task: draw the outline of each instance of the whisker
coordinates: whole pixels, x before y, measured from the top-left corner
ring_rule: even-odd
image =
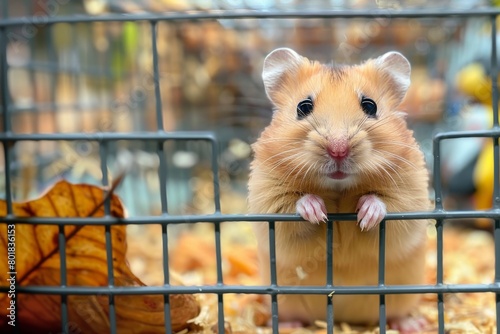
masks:
[[[263,161],[262,164],[266,164],[269,160],[279,157],[283,155],[285,155],[291,152],[298,150],[300,148],[295,147],[284,151],[282,151],[271,156]]]
[[[290,182],[294,184],[297,183],[298,179],[301,174],[301,173],[306,166],[307,168],[307,164],[303,163],[302,165],[301,163],[301,168],[295,172],[296,168],[293,173],[293,177]],[[304,177],[303,176],[301,181],[300,179],[299,187],[298,187],[300,190],[300,187],[304,181]],[[291,174],[290,175],[291,177]]]
[[[316,116],[313,111],[313,113],[308,116],[311,116],[311,118],[308,117],[306,118],[311,125],[318,134],[322,137],[326,139],[327,139],[327,136],[321,133],[318,128],[316,123],[319,123],[317,118],[316,117]]]
[[[397,182],[387,170],[383,168],[381,164],[374,164],[376,163],[369,161],[371,162],[365,162],[366,166],[367,164],[369,168],[370,167],[380,174],[383,172],[391,181],[398,190],[399,191],[400,190]],[[375,178],[375,175],[372,173],[369,174],[374,178]]]
[[[378,128],[379,127],[383,126],[390,122],[394,120],[394,117],[390,116],[387,116],[387,117],[380,119],[376,122],[375,122],[366,128],[366,131],[372,131]]]
[[[375,140],[376,141],[372,141],[372,143],[377,144],[386,144],[390,145],[403,147],[411,149],[416,151],[420,151],[418,147],[414,145],[398,142],[387,141]]]
[[[315,170],[318,163],[318,161],[314,162],[316,163],[310,165],[309,167],[304,173],[302,180],[299,185],[299,188],[302,188],[303,185],[306,180],[309,181],[309,177],[308,175],[311,170]]]
[[[312,113],[308,115],[305,119],[311,126],[314,130],[316,132],[322,137],[326,139],[327,137],[326,135],[322,133],[319,129],[319,123],[317,118],[313,111]],[[289,113],[288,120],[291,121],[296,122],[297,125],[303,129],[307,131],[311,130],[305,126],[304,122],[302,122],[293,117]]]
[[[290,156],[284,157],[278,160],[273,164],[270,165],[271,169],[267,172],[271,174],[275,169],[281,166],[297,159],[298,155],[300,157],[302,157],[307,153],[301,151],[299,155],[295,154]]]
[[[302,152],[302,153],[293,157],[293,158],[297,160],[298,162],[287,174],[283,179],[282,185],[283,184],[288,183],[288,179],[292,176],[299,167],[301,167],[301,171],[306,165],[307,164],[302,161],[305,161],[304,157],[306,157],[307,152]],[[298,175],[297,173],[295,176],[295,180],[298,176]]]
[[[411,161],[391,152],[387,151],[382,151],[374,149],[372,151],[380,153],[382,155],[388,155],[406,164],[416,170],[418,169]],[[402,166],[397,166],[400,167]]]
[[[348,140],[350,140],[359,133],[359,132],[362,128],[362,127],[366,122],[368,118],[367,116],[364,116],[360,122],[356,125],[356,129],[348,136]]]
[[[293,138],[270,138],[268,139],[259,139],[259,143],[280,142],[297,143],[297,139]]]

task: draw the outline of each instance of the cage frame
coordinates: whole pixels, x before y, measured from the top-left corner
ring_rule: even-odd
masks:
[[[108,295],[110,333],[117,333],[114,296],[119,295],[158,294],[164,295],[165,333],[171,333],[169,294],[218,294],[218,333],[225,333],[223,294],[234,293],[271,295],[272,303],[272,333],[278,333],[277,294],[325,294],[325,306],[328,312],[327,331],[333,333],[334,306],[329,295],[334,289],[336,294],[375,294],[380,296],[379,319],[380,333],[386,333],[385,295],[405,293],[433,293],[438,295],[438,333],[444,333],[444,293],[490,292],[495,294],[497,324],[500,319],[500,226],[499,143],[500,131],[498,113],[497,19],[500,9],[475,9],[470,10],[384,10],[302,11],[216,11],[183,13],[86,16],[56,16],[48,18],[45,23],[48,27],[60,23],[75,23],[145,21],[150,23],[153,54],[153,67],[157,131],[136,133],[87,133],[17,134],[12,132],[8,74],[9,68],[6,51],[8,29],[25,24],[23,18],[0,18],[0,95],[3,125],[0,140],[4,148],[7,215],[1,218],[1,224],[45,224],[59,226],[59,252],[61,263],[61,286],[16,286],[16,294],[53,294],[61,296],[61,325],[64,333],[69,322],[67,295]],[[356,221],[356,214],[329,214],[327,226],[327,282],[325,286],[303,287],[278,286],[276,277],[275,222],[304,220],[293,214],[222,214],[220,208],[218,144],[215,134],[209,131],[190,131],[168,132],[163,129],[162,110],[159,75],[156,27],[159,21],[195,21],[229,19],[312,19],[381,18],[389,16],[393,18],[421,18],[476,17],[488,18],[491,23],[491,49],[493,125],[490,130],[441,132],[433,138],[433,163],[434,210],[426,212],[389,213],[380,225],[379,272],[377,286],[334,286],[332,264],[333,220]],[[120,140],[136,140],[157,142],[160,161],[159,174],[162,215],[119,219],[110,216],[109,200],[105,204],[105,216],[100,218],[22,218],[14,216],[12,208],[12,183],[10,170],[12,145],[20,141],[68,141],[87,140],[99,143],[103,186],[109,186],[106,157],[108,142]],[[448,211],[443,208],[443,192],[441,178],[441,141],[468,137],[480,137],[493,139],[494,159],[494,189],[493,208],[489,210]],[[172,215],[168,213],[168,200],[165,186],[167,181],[163,145],[167,141],[178,140],[207,141],[211,147],[214,194],[214,213],[201,215]],[[437,281],[435,285],[385,286],[385,221],[407,219],[431,219],[436,221],[437,243]],[[447,284],[443,282],[443,231],[444,219],[486,218],[494,221],[495,263],[495,273],[494,282],[487,284]],[[158,224],[162,226],[164,286],[124,287],[114,286],[111,235],[111,226],[117,224]],[[222,223],[239,221],[252,222],[269,222],[269,229],[271,282],[270,286],[243,286],[225,285],[222,278],[221,234],[220,227]],[[217,284],[213,285],[195,286],[173,286],[169,284],[167,226],[172,224],[207,222],[214,225],[215,237]],[[108,287],[96,287],[66,286],[65,224],[76,225],[100,225],[105,227],[106,248],[108,272]],[[0,292],[6,293],[9,287],[1,286]]]

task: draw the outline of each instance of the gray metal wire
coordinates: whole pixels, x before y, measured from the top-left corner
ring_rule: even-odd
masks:
[[[334,288],[336,295],[349,294],[375,294],[380,296],[380,333],[385,333],[386,316],[385,309],[385,294],[433,293],[438,295],[438,332],[444,334],[444,293],[468,293],[495,292],[497,323],[500,318],[500,217],[499,158],[499,136],[497,71],[496,18],[500,11],[496,9],[476,9],[467,11],[449,10],[411,10],[393,11],[381,10],[359,11],[333,11],[283,12],[279,11],[207,12],[159,14],[109,15],[94,17],[48,17],[48,26],[58,23],[70,23],[130,21],[148,21],[151,25],[157,132],[123,133],[16,134],[11,131],[11,114],[14,109],[9,102],[9,89],[7,77],[9,69],[6,56],[8,29],[23,25],[26,21],[20,18],[4,18],[0,20],[0,95],[3,125],[0,141],[4,148],[5,166],[11,166],[12,144],[22,141],[68,141],[87,140],[99,143],[103,186],[108,184],[107,163],[108,144],[120,140],[138,140],[156,143],[160,165],[158,178],[163,186],[167,181],[164,144],[169,141],[189,140],[209,142],[211,149],[211,161],[214,191],[214,213],[207,215],[169,215],[166,187],[161,187],[161,215],[136,218],[118,219],[110,216],[109,201],[105,203],[105,216],[101,218],[22,218],[12,216],[11,172],[5,172],[7,216],[2,218],[1,224],[46,224],[59,226],[59,252],[61,260],[61,286],[17,286],[17,293],[36,294],[52,294],[61,296],[61,326],[65,332],[69,323],[67,295],[103,294],[109,296],[109,317],[111,333],[116,333],[115,295],[164,294],[165,332],[172,333],[171,327],[169,295],[203,293],[218,294],[218,333],[224,333],[224,295],[230,293],[258,294],[271,295],[273,333],[278,333],[278,310],[277,295],[282,294],[319,294],[328,296]],[[437,134],[433,141],[435,208],[430,212],[389,213],[380,226],[379,273],[377,286],[333,286],[333,258],[332,249],[334,220],[356,221],[355,214],[328,214],[327,241],[327,277],[325,286],[309,287],[277,286],[275,235],[275,221],[297,221],[302,219],[292,214],[275,214],[225,215],[220,212],[218,149],[217,137],[211,132],[164,132],[158,67],[157,34],[157,22],[230,19],[261,19],[320,18],[330,19],[349,18],[374,18],[388,16],[395,18],[478,17],[489,18],[491,22],[491,62],[492,68],[494,124],[491,130],[464,132],[450,132]],[[494,206],[493,210],[473,211],[448,211],[443,208],[440,154],[440,144],[444,139],[479,137],[491,138],[494,143]],[[405,219],[436,219],[437,243],[437,281],[435,285],[412,286],[385,286],[385,221]],[[443,284],[443,230],[444,220],[452,218],[488,218],[494,220],[495,254],[495,281],[490,284]],[[111,226],[118,224],[162,224],[164,286],[121,287],[114,286],[111,237]],[[230,286],[223,283],[220,227],[221,223],[234,221],[269,222],[270,264],[270,286]],[[215,233],[217,284],[212,286],[171,286],[169,280],[168,245],[167,225],[206,222],[214,224]],[[64,228],[65,224],[78,225],[95,224],[105,226],[105,233],[108,275],[108,287],[85,287],[67,286],[67,270],[65,249],[66,239]],[[327,297],[324,305],[328,309],[327,332],[333,332],[334,309],[331,298]],[[1,286],[0,292],[7,292],[9,287]]]

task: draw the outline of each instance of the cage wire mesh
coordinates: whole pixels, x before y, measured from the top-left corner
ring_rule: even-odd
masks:
[[[164,332],[173,333],[169,294],[207,294],[215,296],[216,322],[214,330],[220,333],[229,332],[225,325],[225,297],[231,294],[272,295],[271,330],[278,334],[277,294],[359,294],[380,294],[380,333],[386,333],[385,295],[396,293],[436,294],[438,333],[445,333],[445,294],[450,293],[494,293],[496,306],[495,320],[499,320],[500,242],[498,142],[497,33],[496,19],[500,11],[490,8],[385,8],[354,10],[341,1],[329,1],[333,9],[344,4],[342,11],[319,11],[313,2],[293,2],[295,11],[280,11],[291,7],[292,1],[259,2],[258,11],[233,11],[240,2],[214,2],[212,8],[182,6],[176,10],[205,9],[224,10],[168,13],[136,13],[143,3],[110,1],[99,7],[99,2],[59,1],[15,2],[2,1],[0,28],[2,174],[0,187],[6,202],[6,216],[2,218],[2,229],[9,224],[51,224],[59,227],[60,282],[53,286],[16,286],[16,295],[60,295],[60,303],[56,308],[62,333],[79,333],[70,319],[68,297],[74,295],[99,295],[107,297],[107,312],[110,333],[120,333],[116,309],[117,299],[125,295],[164,295]],[[431,104],[425,117],[445,119],[431,126],[428,118],[409,119],[432,172],[431,196],[436,205],[433,212],[389,213],[385,220],[418,219],[435,219],[436,248],[435,284],[419,286],[384,286],[385,222],[380,226],[379,285],[366,287],[333,286],[332,267],[332,222],[339,217],[355,221],[355,215],[330,215],[327,232],[327,285],[315,287],[278,287],[275,267],[271,266],[271,286],[232,285],[224,281],[223,240],[224,228],[234,222],[269,221],[271,258],[275,260],[274,221],[297,221],[296,215],[246,215],[245,195],[251,144],[269,121],[272,107],[265,97],[260,75],[263,58],[276,45],[290,45],[313,59],[356,64],[396,45],[404,53],[412,55],[410,62],[434,69],[433,76],[452,86],[454,72],[478,57],[487,57],[490,66],[493,125],[480,130],[460,131],[468,124],[451,103],[442,114],[432,114],[441,107]],[[13,215],[13,202],[34,198],[58,179],[105,186],[110,185],[125,165],[129,171],[117,191],[129,214],[128,218],[117,219],[110,216],[110,202],[105,203],[106,216],[102,218],[23,218]],[[494,281],[451,285],[443,280],[443,228],[446,221],[482,218],[494,225]],[[492,142],[493,158],[489,167],[494,170],[492,207],[479,210],[450,207],[445,203],[447,174],[457,168],[457,141],[483,137]],[[155,249],[160,255],[161,272],[156,285],[125,288],[116,286],[113,274],[112,229],[113,224],[126,224],[129,233],[142,235],[146,226],[156,224],[161,241]],[[99,224],[105,226],[105,247],[108,271],[106,287],[67,286],[64,225]],[[212,284],[172,285],[169,274],[170,252],[182,230],[205,224],[213,243]],[[325,328],[328,333],[334,332],[334,311],[331,297],[325,297],[325,308],[329,310]],[[32,329],[19,321],[14,329],[7,326],[2,330],[22,333]],[[104,7],[111,12],[95,16],[71,15],[87,11],[98,15]],[[442,98],[451,102],[453,93],[447,92]],[[447,6],[447,2],[435,2],[434,6]],[[10,287],[2,286],[2,293],[6,295]],[[406,38],[412,42],[396,44]]]

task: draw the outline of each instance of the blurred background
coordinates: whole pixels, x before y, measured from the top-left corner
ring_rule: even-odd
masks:
[[[402,9],[444,9],[464,10],[493,7],[497,3],[484,0],[376,0],[258,0],[159,0],[61,0],[5,1],[0,4],[0,17],[6,19],[20,18],[22,24],[6,27],[7,45],[7,105],[13,133],[67,133],[128,132],[194,130],[215,131],[220,143],[220,178],[223,213],[246,213],[246,185],[251,154],[250,145],[270,121],[271,106],[265,95],[260,75],[264,57],[276,47],[287,46],[310,58],[325,62],[356,63],[390,50],[399,50],[410,60],[413,69],[411,88],[401,109],[408,113],[408,120],[425,153],[429,169],[433,164],[432,137],[439,131],[480,129],[491,127],[491,82],[490,78],[491,22],[489,18],[465,17],[397,19],[392,15]],[[101,156],[106,156],[111,180],[125,163],[132,167],[118,192],[132,216],[153,215],[161,213],[159,190],[157,145],[153,142],[127,141],[111,142],[105,155],[99,155],[99,143],[92,141],[18,141],[13,146],[10,166],[6,167],[1,154],[0,171],[11,170],[14,200],[26,200],[37,195],[57,179],[63,177],[72,181],[101,184]],[[159,21],[157,25],[157,43],[163,125],[157,125],[155,94],[153,79],[152,26],[150,21],[47,23],[46,18],[76,15],[82,17],[114,14],[127,15],[150,13],[225,10],[233,11],[242,9],[259,10],[385,10],[385,17],[358,19],[230,19],[187,21]],[[492,195],[492,147],[490,140],[472,139],[454,139],[443,144],[442,165],[447,209],[490,208]],[[174,214],[214,212],[210,147],[204,142],[176,141],[166,143],[168,211]],[[5,178],[0,176],[0,192],[4,194]]]

